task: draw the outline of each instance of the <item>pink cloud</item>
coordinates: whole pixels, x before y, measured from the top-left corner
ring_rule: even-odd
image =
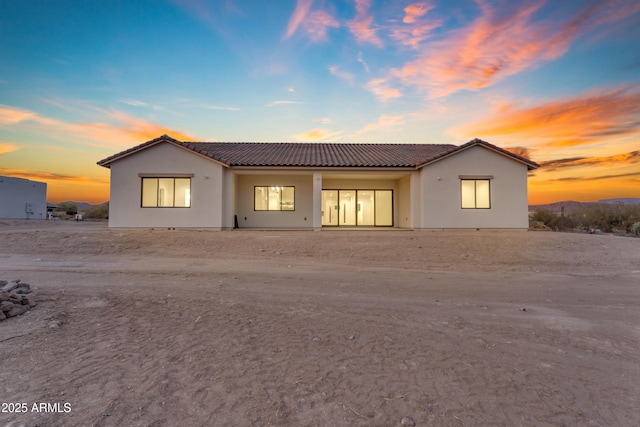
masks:
[[[376,29],[372,28],[373,18],[368,12],[370,5],[370,0],[355,0],[357,16],[353,20],[349,21],[347,25],[349,29],[354,35],[359,43],[369,43],[379,47],[383,46],[382,40],[378,37]]]
[[[292,15],[289,20],[284,38],[288,38],[292,36],[296,31],[300,25],[304,22],[306,18],[309,13],[313,0],[298,0],[296,6]]]
[[[388,86],[388,82],[384,79],[372,79],[367,83],[366,87],[382,101],[387,101],[391,99],[401,97],[401,92],[397,89]]]
[[[311,13],[303,25],[312,41],[317,42],[326,40],[328,28],[340,28],[340,23],[327,12],[319,10]]]
[[[481,14],[476,20],[461,28],[450,32],[446,38],[431,43],[413,60],[401,67],[391,70],[385,78],[388,82],[395,80],[406,86],[413,86],[434,98],[446,96],[461,90],[476,90],[490,86],[507,77],[564,55],[577,37],[605,22],[611,23],[628,13],[634,13],[639,9],[636,4],[614,0],[599,2],[583,9],[563,20],[553,19],[539,20],[537,16],[543,5],[542,1],[516,3],[508,2],[499,7],[477,0]],[[392,31],[391,36],[402,43],[416,47],[438,23],[434,22],[424,22],[425,27],[417,26],[418,16],[413,12],[404,17],[417,25],[409,31],[401,28]]]
[[[405,13],[405,17],[403,18],[403,22],[409,24],[416,22],[416,19],[421,17],[425,15],[428,11],[434,8],[434,6],[430,5],[425,2],[418,2],[412,4],[408,6],[404,9]]]

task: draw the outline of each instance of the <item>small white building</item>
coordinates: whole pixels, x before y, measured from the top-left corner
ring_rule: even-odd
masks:
[[[0,219],[46,219],[47,215],[47,204],[46,200],[47,184],[42,182],[33,181],[25,179],[5,176],[0,176]]]
[[[119,228],[199,228],[219,230],[237,228],[276,228],[299,229],[393,227],[419,230],[440,229],[528,229],[527,172],[539,166],[534,162],[478,139],[459,146],[444,144],[235,143],[180,142],[165,135],[99,161],[98,165],[111,169],[109,226]]]

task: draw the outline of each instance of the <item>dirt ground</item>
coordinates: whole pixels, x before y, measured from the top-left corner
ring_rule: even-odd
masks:
[[[540,232],[489,232],[479,231],[419,232],[395,230],[345,231],[283,231],[109,230],[103,222],[0,221],[0,279],[21,279],[35,287],[39,305],[25,315],[0,322],[0,425],[17,426],[395,426],[441,426],[640,426],[640,239],[599,235]]]

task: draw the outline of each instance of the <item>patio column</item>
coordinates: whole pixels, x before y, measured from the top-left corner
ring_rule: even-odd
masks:
[[[315,231],[320,231],[322,227],[322,172],[313,172],[313,187],[312,191],[313,207],[313,217],[312,226]]]

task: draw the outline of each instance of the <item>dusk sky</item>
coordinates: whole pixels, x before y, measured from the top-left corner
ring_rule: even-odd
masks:
[[[460,145],[476,137],[528,157],[543,166],[529,177],[529,202],[533,204],[568,200],[589,201],[619,197],[640,197],[640,2],[636,0],[525,1],[471,0],[387,1],[365,0],[37,0],[0,0],[0,174],[47,182],[49,202],[72,200],[98,203],[109,199],[109,170],[95,165],[98,160],[164,134],[186,141],[443,143]]]

